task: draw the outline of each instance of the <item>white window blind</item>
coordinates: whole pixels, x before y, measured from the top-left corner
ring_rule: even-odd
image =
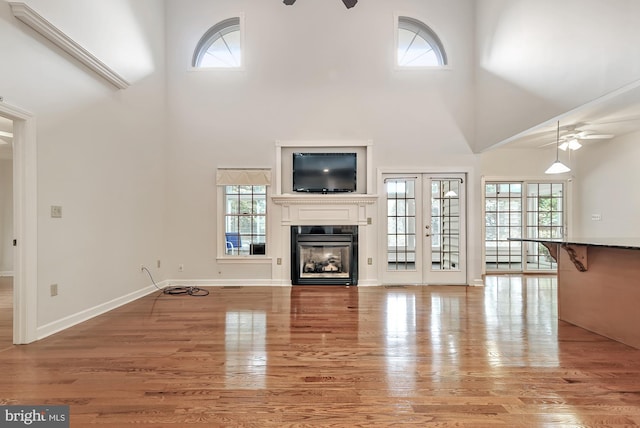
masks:
[[[221,168],[216,171],[216,183],[218,186],[239,185],[247,185],[266,186],[271,185],[271,169],[241,169]]]

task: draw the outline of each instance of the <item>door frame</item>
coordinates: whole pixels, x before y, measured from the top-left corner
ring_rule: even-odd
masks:
[[[13,234],[17,244],[14,248],[13,309],[13,344],[26,344],[36,340],[37,318],[37,164],[36,123],[35,118],[31,113],[19,108],[0,101],[0,115],[13,121]]]
[[[486,260],[486,241],[485,243],[486,231],[485,217],[486,215],[485,198],[486,182],[515,182],[530,183],[535,182],[539,183],[562,182],[564,186],[563,229],[563,234],[565,238],[572,235],[571,229],[576,220],[573,214],[573,180],[565,174],[561,174],[555,179],[545,176],[523,176],[519,177],[507,176],[482,176],[480,180],[481,220],[480,224],[481,234],[480,244],[481,254],[481,275],[487,275]],[[524,268],[526,256],[525,248],[523,247],[522,257],[523,259],[523,269],[520,271],[513,270],[495,271],[490,271],[490,274],[501,273],[528,273],[551,274],[555,272],[550,270],[538,271],[527,271]]]
[[[471,281],[470,279],[475,270],[470,262],[470,255],[469,250],[473,245],[469,236],[470,224],[470,212],[468,207],[472,205],[471,201],[473,193],[470,185],[473,181],[474,173],[472,168],[468,167],[446,167],[414,168],[407,167],[397,168],[384,167],[377,169],[377,188],[379,197],[378,212],[379,223],[378,238],[378,258],[381,262],[378,265],[378,270],[377,274],[381,284],[383,284],[384,273],[386,268],[386,255],[387,245],[386,224],[387,212],[384,176],[389,175],[409,176],[416,175],[463,175],[465,178],[465,211],[466,219],[464,229],[460,231],[465,234],[464,252],[466,256],[465,265],[465,284],[456,284],[459,285],[483,285],[480,279]]]

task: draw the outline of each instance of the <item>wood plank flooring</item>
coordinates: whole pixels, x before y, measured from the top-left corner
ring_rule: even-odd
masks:
[[[640,425],[640,351],[557,320],[555,278],[489,277],[487,287],[343,287],[325,286],[212,288],[207,297],[173,296],[154,294],[41,341],[0,352],[0,404],[70,404],[71,427],[99,426],[104,427],[352,427],[401,426],[440,427],[626,427]]]
[[[12,345],[13,341],[13,277],[4,276],[0,276],[0,351]]]

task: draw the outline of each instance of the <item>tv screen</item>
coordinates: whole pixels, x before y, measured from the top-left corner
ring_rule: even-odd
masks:
[[[345,192],[354,192],[356,189],[357,173],[357,164],[356,153],[293,153],[293,191],[298,192],[328,193]]]

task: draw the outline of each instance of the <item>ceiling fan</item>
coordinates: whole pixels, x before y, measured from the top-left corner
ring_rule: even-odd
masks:
[[[559,137],[559,141],[553,141],[542,145],[539,147],[545,147],[559,142],[558,148],[563,151],[570,150],[576,150],[582,147],[581,141],[588,140],[604,140],[614,138],[615,135],[611,134],[597,133],[593,131],[585,130],[580,130],[578,126],[574,125],[572,126],[566,126]]]
[[[356,5],[358,0],[342,0],[342,1],[348,10]],[[283,0],[283,2],[284,4],[289,6],[294,4],[296,0]]]

